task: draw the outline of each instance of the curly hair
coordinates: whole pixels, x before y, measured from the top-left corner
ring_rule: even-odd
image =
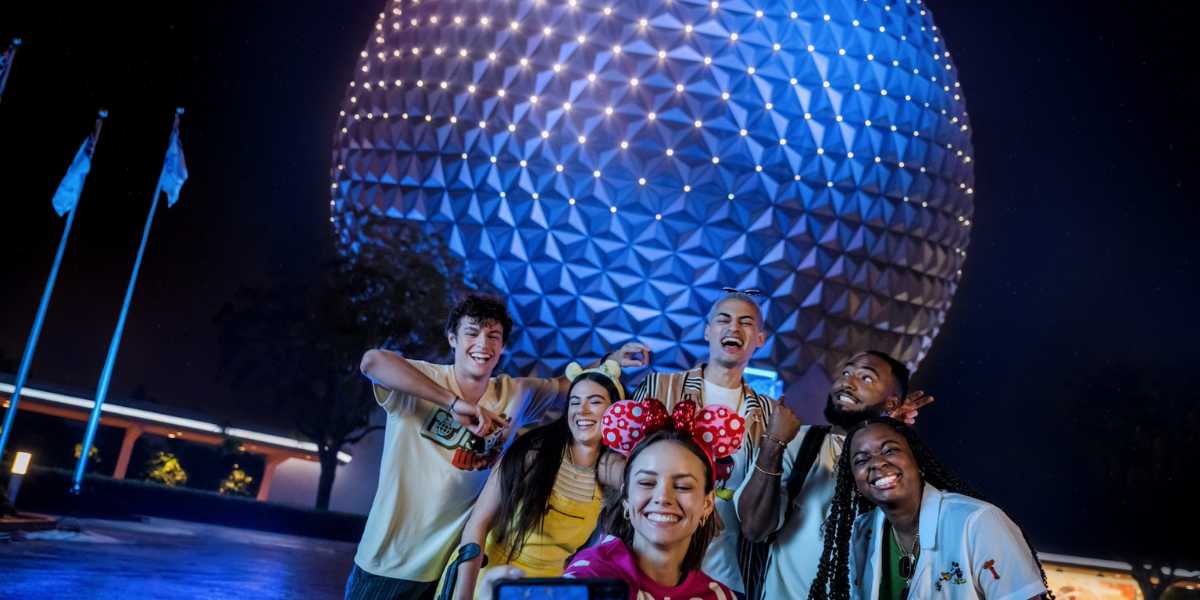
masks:
[[[551,423],[531,430],[517,437],[502,458],[499,467],[501,501],[492,530],[496,542],[507,548],[508,554],[506,561],[511,563],[520,554],[529,535],[542,529],[544,519],[550,508],[549,500],[561,465],[562,456],[573,440],[567,419],[569,412],[564,410],[563,414]],[[575,386],[584,381],[596,382],[605,389],[611,402],[618,401],[620,395],[612,378],[596,372],[584,372],[573,380],[567,393],[568,397]],[[602,445],[596,465],[600,466],[608,449]]]
[[[848,432],[838,461],[834,496],[829,513],[822,527],[824,547],[815,577],[808,596],[809,600],[848,600],[851,596],[849,577],[849,542],[855,518],[875,507],[866,498],[856,493],[850,458],[850,448],[854,435],[872,424],[884,424],[904,437],[922,474],[923,481],[942,491],[961,494],[980,500],[986,500],[974,488],[954,474],[939,461],[911,428],[891,418],[881,416],[869,418],[851,428]],[[1045,573],[1034,549],[1023,529],[1017,525],[1031,554],[1041,573],[1043,584],[1047,583]],[[1054,600],[1053,592],[1048,591],[1045,597]]]
[[[507,343],[513,328],[513,322],[503,301],[495,297],[477,294],[471,294],[467,296],[452,309],[446,321],[445,329],[446,335],[456,335],[461,320],[465,317],[477,321],[481,326],[493,323],[499,324],[502,329],[502,342]]]
[[[715,487],[715,479],[712,465],[703,451],[688,432],[668,428],[655,432],[636,445],[625,464],[620,496],[616,501],[606,504],[602,518],[605,532],[618,538],[628,547],[632,547],[634,532],[632,525],[625,515],[620,500],[627,499],[632,465],[639,454],[657,443],[670,442],[679,444],[695,455],[705,467],[704,491],[711,494]],[[700,569],[706,552],[711,542],[722,528],[718,514],[715,509],[704,524],[697,528],[692,536],[681,566],[681,573],[685,574]]]

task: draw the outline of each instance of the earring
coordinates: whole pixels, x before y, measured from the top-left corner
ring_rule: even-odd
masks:
[[[624,516],[624,517],[627,521],[631,521],[631,516],[630,511],[628,507],[625,507],[623,512]]]
[[[700,527],[704,527],[705,526],[707,521],[707,517],[702,517],[700,520]]]

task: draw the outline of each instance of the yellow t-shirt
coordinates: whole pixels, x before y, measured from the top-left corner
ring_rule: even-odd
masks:
[[[375,385],[375,398],[387,413],[378,487],[355,558],[356,565],[370,574],[413,581],[435,581],[460,537],[470,511],[485,483],[499,451],[480,458],[468,448],[470,434],[448,411],[427,400]],[[555,416],[558,384],[550,379],[493,377],[479,404],[511,419],[512,427],[503,433],[500,446],[507,446],[515,432]],[[453,371],[453,366],[408,359],[411,364],[443,388],[461,396]],[[468,471],[455,465],[472,465],[477,469]]]
[[[564,572],[566,560],[587,542],[596,527],[601,509],[601,490],[596,480],[594,467],[578,467],[564,457],[549,499],[549,509],[543,519],[542,528],[527,535],[519,555],[508,561],[508,544],[498,544],[489,533],[485,552],[488,558],[488,566],[480,571],[477,581],[476,598],[481,598],[479,585],[488,569],[507,564],[523,569],[526,577],[559,577]]]

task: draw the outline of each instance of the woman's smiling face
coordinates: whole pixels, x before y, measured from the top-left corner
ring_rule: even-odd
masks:
[[[923,486],[919,468],[914,455],[903,435],[885,424],[876,423],[867,426],[855,433],[848,449],[852,471],[858,491],[874,505],[894,504],[919,497]]]
[[[604,412],[612,403],[609,393],[604,386],[596,382],[588,380],[578,381],[572,386],[568,400],[567,419],[569,429],[574,440],[582,444],[590,446],[599,446],[601,438],[600,420]]]
[[[624,503],[629,512],[631,522],[636,537],[655,546],[664,547],[688,543],[703,521],[710,517],[714,507],[713,493],[705,491],[706,466],[699,457],[679,443],[669,440],[655,443],[638,454],[630,467],[627,493]]]

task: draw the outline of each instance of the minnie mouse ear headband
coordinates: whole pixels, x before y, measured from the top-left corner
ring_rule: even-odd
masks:
[[[625,394],[624,388],[620,381],[621,368],[619,362],[612,360],[606,360],[600,366],[593,368],[585,369],[577,362],[573,362],[568,365],[565,370],[565,374],[569,381],[573,382],[581,375],[585,373],[597,373],[610,379],[618,392],[619,398],[613,399],[615,401],[624,400]]]
[[[727,407],[718,405],[698,409],[695,401],[685,400],[677,403],[669,416],[665,407],[659,400],[651,398],[639,401],[627,400],[612,404],[605,412],[602,419],[602,443],[628,458],[637,444],[659,430],[670,428],[688,433],[704,451],[714,469],[717,460],[730,456],[740,448],[744,437],[745,419]]]

